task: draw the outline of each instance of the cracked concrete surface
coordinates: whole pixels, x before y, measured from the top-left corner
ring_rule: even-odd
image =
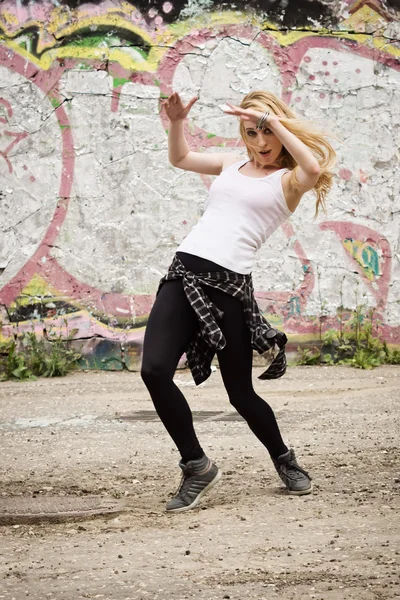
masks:
[[[178,456],[161,424],[156,420],[146,391],[137,373],[78,373],[65,378],[0,384],[0,476],[2,497],[64,497],[99,495],[103,498],[125,498],[129,510],[116,518],[55,525],[0,527],[1,543],[0,572],[0,597],[4,600],[51,597],[61,600],[100,598],[107,600],[179,600],[194,598],[198,600],[299,600],[393,600],[399,596],[399,491],[398,452],[400,367],[381,367],[370,372],[342,367],[292,367],[284,378],[270,382],[255,380],[255,388],[274,408],[285,440],[295,447],[300,461],[314,477],[315,494],[300,498],[287,497],[265,451],[240,419],[209,420],[212,414],[232,415],[218,371],[201,387],[195,387],[188,372],[179,371],[175,377],[195,413],[195,427],[207,453],[217,462],[224,474],[220,483],[205,497],[197,510],[177,515],[166,515],[163,506],[179,481]]]
[[[306,196],[286,229],[280,228],[259,252],[254,269],[255,290],[265,297],[271,292],[275,300],[263,308],[285,327],[288,312],[293,334],[315,335],[312,322],[322,314],[334,319],[341,304],[353,310],[357,302],[379,309],[385,337],[397,344],[400,303],[398,136],[400,75],[398,59],[399,31],[395,0],[382,2],[309,2],[298,0],[236,2],[235,7],[224,2],[143,3],[117,2],[84,3],[74,8],[66,0],[60,9],[37,2],[19,3],[3,0],[0,15],[3,58],[0,73],[0,160],[3,166],[3,186],[0,196],[0,305],[8,335],[14,334],[17,321],[23,330],[42,329],[41,317],[58,330],[65,317],[77,331],[77,343],[86,338],[88,353],[103,367],[109,358],[119,364],[124,335],[135,345],[140,337],[131,327],[144,323],[157,287],[178,245],[202,214],[211,178],[177,171],[168,164],[166,124],[161,107],[163,98],[174,88],[186,98],[200,95],[187,123],[191,148],[201,152],[235,151],[242,156],[236,120],[223,115],[218,106],[228,100],[237,103],[250,89],[265,88],[283,97],[298,114],[335,133],[338,158],[333,189],[328,200],[328,213],[313,221],[314,197]],[[305,291],[307,266],[320,280]],[[107,351],[96,342],[117,339],[119,344]],[[22,134],[27,135],[11,148],[9,142]],[[198,18],[184,20],[190,11],[197,11]],[[29,29],[32,18],[37,25],[34,33]]]
[[[73,181],[68,211],[51,254],[66,271],[79,280],[108,292],[117,287],[123,293],[143,294],[154,293],[159,277],[153,273],[165,271],[176,247],[199,217],[207,191],[199,175],[186,173],[180,178],[168,164],[165,131],[158,117],[159,87],[126,82],[122,87],[117,112],[112,112],[113,79],[103,67],[97,71],[64,70],[59,85],[70,124],[75,151]],[[382,230],[393,247],[397,242],[397,218],[393,160],[396,147],[395,130],[399,115],[393,108],[380,130],[372,116],[380,106],[393,107],[396,73],[385,68],[380,75],[372,75],[372,66],[380,66],[376,61],[341,50],[310,47],[298,65],[288,61],[280,73],[271,51],[259,44],[261,37],[276,30],[253,31],[250,39],[227,33],[218,38],[211,31],[204,48],[199,41],[197,53],[176,49],[181,58],[171,84],[187,96],[200,93],[200,100],[193,110],[193,124],[204,128],[209,136],[237,137],[237,123],[220,114],[218,105],[228,97],[235,102],[251,87],[266,86],[280,94],[282,90],[281,74],[298,72],[291,87],[293,107],[303,115],[325,125],[340,137],[338,171],[344,165],[353,178],[344,181],[338,174],[329,202],[328,219],[350,221]],[[27,254],[39,244],[57,201],[59,182],[56,171],[41,179],[34,172],[39,165],[32,148],[12,159],[22,161],[15,173],[21,181],[24,163],[35,177],[29,191],[42,205],[16,220],[15,203],[22,204],[23,188],[16,190],[5,207],[3,254],[5,266],[0,280],[6,284],[27,259]],[[327,273],[331,264],[352,274],[338,238],[329,253],[325,235],[316,227],[309,239],[310,198],[298,210],[292,220],[296,233],[310,260],[314,261],[317,254]],[[291,251],[290,242],[277,231],[272,242],[285,259],[286,276],[273,268],[266,274],[263,265],[273,258],[273,251],[266,247],[260,251],[255,270],[260,289],[283,286],[287,276],[295,287],[298,276],[298,257]],[[338,307],[337,286],[329,279],[322,283],[330,311]],[[61,138],[53,107],[40,126],[51,126],[53,139]],[[395,301],[398,286],[393,272],[387,310],[391,314],[399,309]],[[53,146],[50,154],[43,155],[43,173],[50,158],[60,173],[60,147]],[[36,104],[37,91],[32,85],[28,95],[21,94],[12,101]],[[13,127],[26,126],[25,109],[19,116],[14,105]],[[262,81],[247,64],[254,65],[256,58],[264,66]],[[311,315],[317,311],[318,298],[314,292],[307,308]],[[362,292],[371,304],[375,301],[368,285],[361,281]],[[318,254],[311,248],[308,239],[320,245]],[[360,172],[367,178],[369,183],[359,183]],[[17,84],[8,77],[9,91]],[[374,148],[376,138],[383,148]]]

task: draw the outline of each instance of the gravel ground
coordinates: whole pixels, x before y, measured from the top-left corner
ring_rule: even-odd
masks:
[[[7,382],[0,385],[0,488],[2,497],[21,496],[25,498],[96,495],[127,500],[127,510],[118,516],[55,524],[0,526],[0,599],[59,599],[102,598],[108,600],[223,600],[307,600],[389,600],[400,597],[399,561],[399,491],[400,475],[398,466],[400,367],[383,367],[368,372],[344,367],[293,367],[280,381],[255,381],[256,390],[273,406],[286,442],[295,448],[301,464],[313,474],[315,490],[312,496],[287,497],[264,449],[229,405],[217,370],[203,386],[195,388],[187,371],[178,371],[176,378],[195,412],[196,428],[203,446],[224,472],[222,480],[194,511],[173,515],[164,513],[165,502],[179,482],[178,455],[152,410],[152,406],[138,374],[102,372],[77,373],[64,378],[22,383]]]

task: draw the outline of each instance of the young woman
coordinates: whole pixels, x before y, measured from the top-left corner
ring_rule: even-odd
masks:
[[[196,98],[185,106],[176,92],[164,104],[170,122],[168,135],[169,159],[173,166],[193,172],[217,176],[211,186],[204,214],[179,247],[167,274],[161,281],[158,293],[147,324],[143,350],[142,375],[158,414],[181,454],[182,479],[177,493],[167,504],[167,511],[181,512],[195,507],[204,493],[214,486],[221,476],[219,469],[204,453],[194,431],[191,411],[183,395],[172,380],[180,357],[185,352],[195,381],[198,385],[208,377],[212,358],[216,352],[222,377],[230,401],[268,451],[275,467],[290,494],[300,495],[312,492],[311,476],[298,465],[293,449],[287,447],[282,438],[272,409],[253,389],[251,372],[253,349],[263,352],[273,347],[278,353],[264,378],[279,378],[285,371],[285,335],[271,328],[262,316],[254,299],[251,275],[256,252],[266,240],[295,210],[305,192],[315,190],[317,212],[331,186],[332,176],[330,172],[335,154],[325,135],[299,120],[283,102],[271,93],[260,91],[247,94],[240,106],[226,105],[223,112],[240,118],[240,133],[247,149],[248,158],[242,159],[235,153],[201,153],[191,151],[184,136],[184,122]]]

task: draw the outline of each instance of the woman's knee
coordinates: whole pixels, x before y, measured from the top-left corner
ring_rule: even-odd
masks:
[[[170,370],[165,365],[151,361],[151,362],[142,363],[141,372],[142,381],[143,380],[147,387],[157,384],[165,383],[173,380],[173,373],[171,374]]]
[[[252,390],[241,390],[237,388],[233,390],[227,390],[230,404],[241,414],[246,411],[246,406],[249,406],[249,399],[251,404]]]
[[[262,409],[272,410],[266,401],[257,395],[253,389],[241,391],[237,389],[228,394],[230,403],[243,418],[259,412],[262,403]]]

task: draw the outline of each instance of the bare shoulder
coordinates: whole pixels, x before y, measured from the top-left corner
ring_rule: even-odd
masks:
[[[222,170],[224,170],[234,164],[241,161],[247,159],[244,156],[237,153],[231,152],[233,153],[228,153],[221,155],[222,159]]]

